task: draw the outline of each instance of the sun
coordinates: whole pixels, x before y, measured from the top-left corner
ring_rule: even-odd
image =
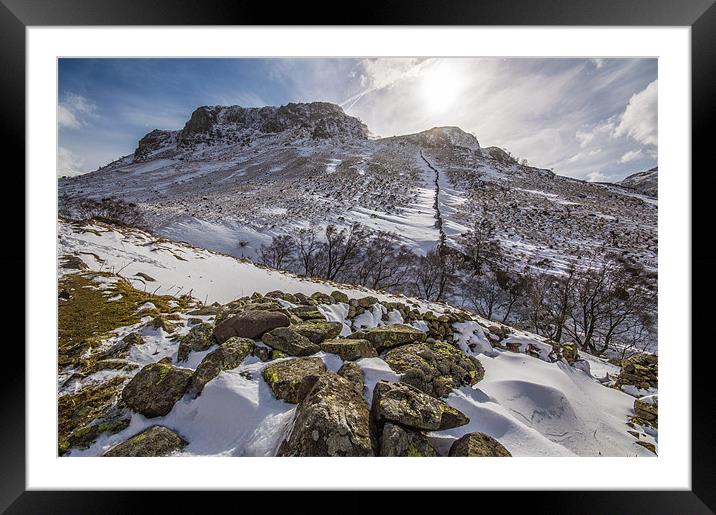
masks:
[[[454,106],[458,97],[461,86],[461,78],[453,68],[442,63],[431,67],[425,71],[420,80],[420,84],[419,89],[421,98],[427,110],[434,114],[445,112]]]

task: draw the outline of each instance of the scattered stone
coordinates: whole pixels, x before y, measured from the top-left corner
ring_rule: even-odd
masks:
[[[63,255],[59,261],[59,267],[64,269],[77,270],[87,270],[89,267],[80,257],[72,255]]]
[[[103,455],[105,457],[156,457],[169,455],[182,449],[187,445],[186,441],[173,431],[163,426],[154,425],[148,428],[136,435],[112,448]]]
[[[317,345],[313,343],[307,338],[289,327],[280,327],[271,330],[263,335],[262,342],[272,348],[293,356],[307,356],[318,352],[322,349]]]
[[[379,302],[377,298],[372,296],[369,296],[358,299],[357,300],[357,306],[359,307],[366,308],[370,308],[375,304]]]
[[[316,303],[321,304],[331,304],[334,302],[333,298],[329,295],[325,293],[321,292],[315,292],[311,295],[311,299],[313,299]]]
[[[442,430],[458,427],[469,423],[469,418],[459,411],[442,401],[424,393],[409,385],[400,383],[392,383],[382,380],[376,384],[373,392],[372,407],[375,422],[379,425],[385,422],[392,422],[411,429],[430,431]]]
[[[308,376],[320,375],[326,371],[325,365],[321,359],[316,357],[308,357],[306,358],[296,358],[267,365],[264,369],[262,374],[265,381],[269,386],[277,399],[283,399],[287,402],[296,404],[300,401],[299,394],[299,388],[303,380]]]
[[[442,342],[429,342],[422,344],[409,344],[394,349],[387,352],[384,357],[385,362],[396,372],[401,374],[401,382],[411,385],[425,393],[438,397],[446,397],[453,389],[464,385],[472,386],[484,378],[484,368],[477,358],[468,355],[453,345]]]
[[[362,395],[365,388],[363,370],[354,362],[348,361],[343,364],[339,370],[338,374],[348,380],[353,385],[356,392]]]
[[[175,325],[164,317],[162,316],[155,316],[146,325],[147,327],[151,327],[155,329],[160,329],[167,333],[171,333],[175,331]]]
[[[396,347],[412,343],[419,343],[425,341],[427,336],[424,332],[410,326],[399,324],[393,325],[386,325],[355,332],[348,337],[352,339],[365,339],[371,342],[378,353]]]
[[[512,457],[511,453],[500,443],[492,437],[484,433],[478,432],[473,432],[465,435],[454,442],[451,447],[448,455],[451,457]]]
[[[124,388],[122,392],[122,398],[129,408],[149,418],[166,415],[171,411],[174,405],[187,392],[192,380],[192,370],[179,368],[166,363],[152,363],[142,368],[130,381]]]
[[[184,362],[192,351],[197,352],[203,351],[208,349],[213,345],[217,343],[213,336],[214,325],[210,323],[203,323],[191,328],[187,335],[179,337],[179,345],[177,355],[177,362]]]
[[[408,430],[400,426],[390,423],[386,423],[383,428],[380,443],[379,456],[384,457],[432,457],[439,456],[437,452],[424,434]]]
[[[100,355],[101,359],[119,358],[124,357],[132,346],[144,345],[144,340],[142,336],[135,332],[132,332],[123,337],[121,340],[113,345],[107,350]]]
[[[324,352],[336,354],[341,357],[344,361],[354,361],[361,358],[377,357],[378,354],[373,346],[368,340],[360,339],[339,338],[326,341],[320,344],[320,347]]]
[[[320,320],[306,321],[301,323],[292,325],[291,329],[305,337],[315,344],[319,344],[324,341],[338,337],[342,329],[342,324],[339,322],[332,322],[324,319]]]
[[[194,372],[193,382],[197,392],[201,392],[206,384],[217,376],[221,371],[233,369],[239,366],[243,360],[253,352],[255,344],[253,340],[243,338],[233,337],[226,341],[217,349],[205,356]]]
[[[574,343],[564,343],[560,345],[560,349],[562,357],[571,365],[575,363],[579,359],[578,346]]]
[[[218,342],[222,343],[234,335],[242,338],[257,339],[270,330],[279,327],[287,327],[289,324],[289,318],[284,313],[273,311],[245,311],[231,317],[222,321],[214,328],[213,333]]]
[[[305,306],[301,305],[294,308],[289,309],[290,312],[298,317],[302,320],[325,320],[324,315],[319,311],[317,307],[313,306]]]
[[[658,358],[655,354],[641,353],[632,356],[622,361],[622,368],[616,382],[616,388],[620,389],[622,385],[632,385],[638,388],[646,390],[650,388],[658,388]]]
[[[634,409],[637,417],[643,421],[657,428],[658,418],[658,395],[651,395],[637,399],[634,401]]]
[[[640,440],[635,442],[637,444],[647,449],[656,455],[657,453],[656,446],[652,443]]]
[[[349,298],[348,295],[340,291],[336,290],[335,290],[330,293],[330,295],[335,302],[347,304],[349,302]]]
[[[152,277],[145,273],[141,272],[138,272],[134,275],[141,278],[148,282],[155,282],[156,280]]]
[[[278,450],[277,456],[321,457],[330,456],[374,456],[370,430],[370,412],[368,404],[364,398],[356,392],[350,382],[334,373],[326,372],[316,379],[310,391],[298,406],[292,429],[287,439],[283,441]]]

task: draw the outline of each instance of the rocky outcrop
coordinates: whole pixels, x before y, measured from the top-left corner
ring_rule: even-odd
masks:
[[[220,344],[234,336],[242,338],[257,339],[267,332],[278,327],[287,327],[290,323],[288,316],[283,313],[275,311],[271,311],[254,310],[252,311],[245,311],[230,317],[217,324],[213,331],[214,336]]]
[[[316,376],[320,375],[326,371],[325,365],[321,359],[316,357],[310,357],[306,358],[296,358],[269,364],[264,369],[262,374],[265,381],[269,386],[277,399],[282,399],[290,403],[297,404],[301,399],[299,393],[299,389],[304,379],[310,376]]]
[[[284,327],[280,327],[271,330],[263,335],[262,342],[266,345],[274,349],[281,351],[290,356],[307,356],[319,352],[321,348],[303,335],[290,328]]]
[[[511,453],[501,444],[495,439],[484,433],[475,432],[464,435],[453,443],[449,451],[449,457],[511,457]]]
[[[409,430],[395,424],[387,423],[383,427],[380,439],[379,456],[384,457],[434,457],[439,455],[435,448],[434,448],[425,434]]]
[[[179,338],[179,345],[177,353],[177,362],[184,362],[192,351],[198,352],[206,350],[216,343],[213,334],[214,325],[209,323],[203,323],[190,329],[189,333]]]
[[[455,428],[469,423],[469,418],[459,411],[442,401],[424,393],[409,385],[400,383],[392,383],[381,380],[376,385],[373,392],[372,407],[372,413],[378,428],[386,422],[391,422],[412,429],[420,431],[435,431]]]
[[[385,325],[355,332],[348,337],[352,339],[364,339],[369,341],[378,353],[403,345],[414,343],[419,343],[425,341],[427,336],[425,332],[410,326],[398,324],[392,325]]]
[[[368,404],[362,396],[357,393],[350,382],[334,373],[328,372],[318,377],[310,390],[298,406],[294,422],[290,433],[280,446],[277,455],[282,456],[316,457],[337,456],[374,456],[370,427],[370,410]]]
[[[138,372],[123,389],[122,398],[129,408],[149,418],[167,415],[172,409],[174,405],[186,392],[191,384],[193,374],[191,370],[175,367],[167,363],[158,362],[147,365]]]
[[[480,381],[484,376],[484,369],[478,359],[468,355],[458,348],[450,344],[442,342],[429,342],[421,344],[409,344],[391,350],[385,354],[384,360],[393,370],[401,375],[401,382],[411,385],[423,392],[436,397],[445,397],[455,388],[465,385],[471,386]]]
[[[214,378],[223,370],[228,370],[233,369],[239,366],[245,358],[253,352],[255,345],[253,340],[242,338],[232,337],[221,345],[219,348],[206,355],[196,369],[194,373],[193,383],[196,390],[200,393],[206,384]]]
[[[354,361],[361,358],[377,357],[378,353],[368,340],[360,339],[334,339],[321,343],[320,348],[324,352],[336,354],[341,357],[344,361]]]
[[[362,370],[356,363],[349,361],[344,363],[338,371],[338,375],[348,380],[353,386],[357,393],[362,394],[365,388],[364,377]]]
[[[636,416],[640,421],[652,426],[657,427],[658,423],[658,395],[649,395],[635,400],[634,405],[634,409]]]
[[[148,428],[136,435],[112,448],[103,455],[105,457],[153,457],[166,456],[181,450],[187,445],[186,441],[173,431],[163,426],[154,425]]]
[[[337,337],[340,333],[342,329],[342,324],[339,322],[332,322],[324,319],[322,320],[313,320],[291,325],[292,330],[307,338],[314,344],[319,344],[326,340],[329,340]]]
[[[647,353],[640,353],[632,356],[622,361],[622,368],[615,385],[619,388],[624,385],[633,385],[638,388],[646,390],[658,387],[658,359],[656,355]]]

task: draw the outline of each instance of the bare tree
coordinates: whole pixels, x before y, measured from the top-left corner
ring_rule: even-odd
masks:
[[[314,229],[300,229],[295,240],[295,245],[296,256],[294,260],[297,266],[298,272],[309,277],[314,277],[317,275],[318,263],[318,255],[321,245],[316,233]]]
[[[296,243],[293,237],[289,235],[279,235],[274,237],[269,245],[261,245],[259,252],[259,256],[263,264],[278,269],[283,269],[287,268],[296,249]]]

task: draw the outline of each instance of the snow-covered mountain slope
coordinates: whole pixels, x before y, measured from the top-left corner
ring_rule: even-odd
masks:
[[[476,138],[456,127],[438,127],[416,134],[379,139],[368,138],[368,129],[358,120],[343,113],[340,107],[323,102],[251,109],[237,107],[200,107],[181,131],[153,131],[143,137],[134,153],[89,174],[59,180],[60,210],[71,217],[82,200],[112,198],[136,204],[144,216],[146,226],[157,234],[238,256],[255,257],[258,248],[277,234],[293,234],[302,227],[347,226],[356,221],[372,229],[392,232],[419,254],[435,247],[440,236],[435,224],[438,209],[443,219],[443,229],[450,245],[478,219],[490,219],[515,269],[532,268],[557,272],[591,252],[615,252],[652,270],[657,270],[656,201],[625,188],[594,184],[555,175],[551,171],[519,164],[499,147],[482,148]]]
[[[641,194],[656,198],[658,195],[658,166],[647,171],[637,173],[630,175],[618,183],[621,186],[635,190]]]
[[[59,221],[60,290],[60,450],[70,456],[98,456],[152,426],[161,425],[177,434],[176,455],[273,456],[294,428],[293,422],[304,406],[281,400],[267,380],[266,367],[298,359],[274,353],[257,339],[253,352],[230,366],[225,363],[198,393],[187,388],[184,379],[205,373],[204,361],[223,346],[209,339],[201,348],[189,337],[206,324],[210,327],[229,316],[249,310],[276,309],[312,317],[317,309],[323,321],[340,322],[341,336],[375,327],[389,329],[399,322],[428,333],[428,342],[438,337],[454,346],[452,353],[477,359],[484,369],[484,378],[454,388],[442,399],[469,419],[458,427],[410,434],[441,455],[446,455],[457,438],[479,431],[496,439],[514,456],[654,456],[646,447],[656,443],[658,432],[635,417],[634,398],[612,387],[620,367],[582,353],[578,358],[546,342],[543,338],[476,317],[448,306],[323,282],[310,281],[256,266],[228,256],[158,238],[140,230],[95,222],[79,224]],[[364,376],[362,394],[366,414],[379,380],[394,382],[408,379],[389,351],[354,361]],[[128,384],[149,371],[159,369],[158,381],[147,385],[153,390],[166,383],[149,402],[160,402],[170,389],[174,398],[163,414],[144,415],[138,400],[124,393]],[[322,348],[312,356],[319,359],[330,372],[342,371],[348,361]],[[146,450],[146,432],[130,441],[129,448]],[[409,345],[394,348],[411,353]],[[319,292],[308,299],[298,295]],[[189,342],[183,358],[181,346]],[[81,310],[90,320],[77,317]]]

